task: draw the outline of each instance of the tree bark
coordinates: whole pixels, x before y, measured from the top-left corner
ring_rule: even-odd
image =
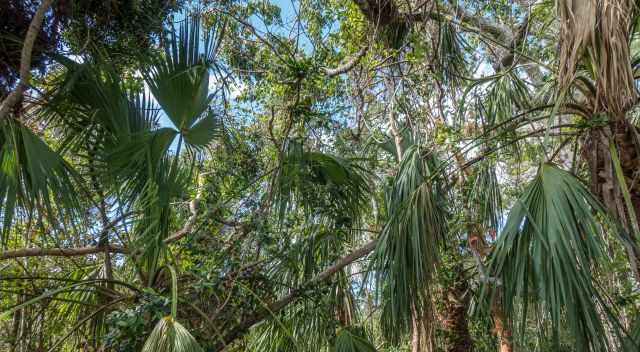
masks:
[[[502,290],[499,290],[496,294],[492,299],[491,310],[494,324],[495,332],[499,339],[499,352],[510,352],[513,350],[512,339],[512,334],[511,330],[508,326],[508,322],[501,303],[502,301]]]
[[[459,263],[455,268],[456,274],[455,280],[451,286],[445,290],[443,299],[445,307],[442,322],[445,332],[446,352],[468,352],[473,350],[473,343],[468,328],[467,312],[469,304],[468,284],[463,274],[462,267]]]
[[[431,352],[435,351],[433,331],[434,333],[434,326],[433,322],[434,320],[433,312],[429,309],[424,309],[420,312],[414,307],[412,310],[412,352]]]
[[[640,282],[640,250],[638,246],[638,237],[633,228],[632,221],[640,222],[640,130],[624,118],[620,118],[607,126],[593,129],[581,140],[582,155],[587,160],[591,183],[590,187],[593,194],[597,196],[610,213],[614,215],[625,227],[629,236],[626,248],[630,269],[637,282]],[[621,169],[626,183],[635,215],[635,219],[630,218],[632,214],[624,202],[619,182],[617,181],[609,146],[609,138],[612,138],[618,151]]]

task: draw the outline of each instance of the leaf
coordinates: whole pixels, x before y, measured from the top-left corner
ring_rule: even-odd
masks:
[[[201,33],[200,17],[196,16],[191,17],[187,16],[180,24],[177,32],[174,28],[168,36],[164,55],[159,55],[151,59],[151,64],[143,70],[143,75],[150,90],[171,121],[178,130],[183,131],[191,127],[199,117],[204,114],[209,105],[209,69],[213,62],[213,48],[215,41],[210,30]]]
[[[367,196],[370,192],[366,171],[348,160],[332,155],[316,152],[304,151],[301,144],[294,142],[290,142],[286,149],[286,153],[272,182],[276,191],[274,204],[277,208],[280,221],[284,220],[285,213],[298,209],[302,210],[309,220],[316,215],[327,216],[334,220],[347,217],[355,222],[359,217],[360,212],[367,205]]]
[[[173,318],[169,316],[160,320],[156,325],[147,339],[141,352],[202,352],[203,350],[192,335],[178,322]]]
[[[549,316],[551,322],[554,342],[558,348],[561,331],[566,331],[574,338],[576,350],[611,351],[616,350],[607,339],[609,328],[615,336],[620,337],[620,326],[597,286],[597,281],[593,274],[604,255],[605,244],[601,234],[600,219],[606,219],[607,215],[602,206],[583,184],[570,174],[550,164],[542,164],[538,174],[511,210],[490,262],[490,269],[502,282],[504,290],[504,306],[512,318],[517,307],[522,311],[521,321],[524,327],[529,304],[533,302],[535,310]],[[485,295],[490,290],[485,287]]]
[[[335,352],[376,352],[376,348],[369,342],[363,329],[348,328],[343,328],[338,331],[336,338],[335,348]]]
[[[57,222],[57,216],[64,212],[75,213],[78,208],[77,194],[74,182],[76,175],[74,171],[66,161],[28,128],[13,119],[6,119],[0,123],[0,210],[4,218],[2,233],[0,237],[3,246],[7,245],[8,233],[17,209],[26,210],[31,216],[35,213],[47,216]]]
[[[216,138],[220,136],[223,127],[220,118],[211,111],[199,120],[191,127],[184,131],[183,134],[185,141],[190,147],[200,149],[208,145]]]
[[[374,254],[374,268],[377,272],[376,276],[377,286],[383,297],[383,313],[381,317],[385,338],[397,342],[403,334],[410,331],[412,308],[418,309],[431,303],[425,296],[438,261],[438,246],[443,240],[447,232],[447,222],[448,216],[444,207],[444,192],[434,175],[438,162],[433,155],[423,156],[419,145],[414,145],[406,151],[397,174],[387,196],[387,205],[390,216],[385,225]]]

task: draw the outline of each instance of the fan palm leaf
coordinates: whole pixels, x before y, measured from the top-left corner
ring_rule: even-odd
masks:
[[[336,338],[335,348],[335,352],[376,352],[377,350],[373,345],[366,337],[366,335],[363,329],[349,328],[351,329],[343,328],[338,331]]]
[[[202,352],[202,349],[195,339],[184,326],[183,326],[172,317],[168,316],[160,320],[156,325],[146,341],[142,351],[145,352]]]
[[[538,174],[511,210],[490,262],[490,271],[498,276],[504,287],[503,296],[505,309],[513,317],[517,307],[521,307],[523,324],[530,302],[536,302],[535,309],[550,317],[555,344],[559,344],[560,330],[572,334],[577,350],[608,351],[615,350],[606,336],[609,328],[615,335],[620,336],[619,325],[598,288],[594,272],[604,256],[605,243],[602,236],[600,220],[608,217],[602,206],[580,181],[567,172],[549,164],[544,164],[539,169]]]
[[[78,209],[78,202],[76,196],[76,173],[60,154],[50,148],[47,143],[18,121],[10,119],[4,119],[0,124],[0,209],[3,219],[0,241],[3,247],[7,245],[9,230],[18,210],[25,210],[30,217],[36,214],[48,216],[53,221],[58,222],[56,215],[60,215],[66,212],[72,214]]]
[[[285,155],[272,182],[275,192],[274,203],[281,222],[287,213],[298,207],[303,210],[309,220],[319,215],[326,217],[326,215],[338,222],[350,222],[359,220],[361,212],[367,204],[367,196],[370,190],[365,170],[349,160],[336,156],[328,154],[303,150],[303,145],[296,142],[290,142]],[[317,212],[322,209],[322,214]]]
[[[200,16],[188,17],[181,22],[177,31],[173,29],[170,33],[164,55],[158,55],[151,59],[150,65],[143,70],[143,75],[150,90],[176,129],[184,136],[186,143],[193,147],[199,148],[207,145],[213,139],[220,124],[216,115],[208,110],[213,96],[209,95],[210,71],[215,65],[215,53],[216,45],[215,30],[203,30],[200,21]]]

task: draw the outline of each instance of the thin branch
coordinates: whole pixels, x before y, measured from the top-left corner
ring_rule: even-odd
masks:
[[[202,196],[202,190],[204,186],[202,177],[209,173],[203,173],[198,176],[199,180],[197,193],[195,198],[189,203],[189,207],[191,215],[184,224],[183,228],[178,231],[164,240],[165,244],[167,244],[178,240],[187,235],[191,233],[196,222],[199,211],[199,207]]]
[[[36,39],[41,29],[45,14],[54,0],[44,0],[42,2],[36,11],[32,19],[26,34],[21,54],[20,69],[20,79],[16,87],[2,102],[0,106],[0,119],[5,117],[8,113],[19,101],[27,87],[28,87],[31,76],[31,63],[33,47]]]
[[[32,257],[54,256],[63,257],[74,257],[102,253],[106,252],[111,253],[119,253],[135,255],[136,251],[130,251],[128,248],[120,246],[102,246],[93,246],[70,248],[29,248],[0,252],[0,261],[13,258]],[[202,196],[203,182],[202,177],[209,173],[201,173],[200,175],[198,191],[195,198],[189,202],[189,206],[191,215],[187,220],[182,228],[165,239],[163,243],[168,244],[179,240],[193,232],[196,221],[199,214],[199,206]],[[134,213],[129,212],[111,222],[103,231],[103,233],[115,225],[121,220]],[[273,169],[257,178],[256,181],[269,174],[275,169]],[[223,223],[230,223],[224,220],[217,220]],[[233,222],[233,225],[240,226],[241,224]]]

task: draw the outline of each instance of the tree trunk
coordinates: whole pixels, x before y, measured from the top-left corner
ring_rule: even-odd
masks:
[[[640,134],[637,127],[633,126],[629,121],[623,118],[619,118],[608,126],[591,130],[582,140],[582,153],[588,164],[591,182],[591,192],[595,194],[608,210],[612,214],[624,225],[630,237],[626,248],[630,269],[636,281],[640,282],[640,253],[637,235],[633,229],[633,220],[640,224]],[[610,137],[614,141],[617,149],[623,176],[628,189],[635,218],[631,217],[632,213],[625,204],[620,185],[617,180],[609,145]]]
[[[464,277],[461,265],[457,265],[455,269],[456,273],[455,281],[445,292],[444,303],[445,309],[442,321],[445,332],[446,352],[468,352],[473,350],[473,343],[468,328],[467,312],[469,304],[468,283]]]
[[[496,294],[492,299],[491,311],[495,329],[495,332],[499,339],[499,352],[509,352],[513,351],[512,340],[512,334],[511,330],[508,326],[507,319],[501,304],[502,300],[501,293],[502,295],[502,290],[498,290]]]
[[[483,263],[484,258],[488,252],[488,247],[484,238],[480,234],[481,230],[470,225],[468,237],[469,246],[475,258],[478,269],[480,273],[481,279],[485,284],[491,285],[493,291],[491,305],[491,314],[494,324],[494,331],[499,340],[499,352],[509,352],[513,351],[512,338],[512,332],[507,320],[502,303],[502,287],[494,283],[489,282],[489,278]]]
[[[415,308],[412,308],[412,352],[435,352],[433,334],[434,319],[433,312],[429,309],[423,310],[422,312],[418,312]]]

